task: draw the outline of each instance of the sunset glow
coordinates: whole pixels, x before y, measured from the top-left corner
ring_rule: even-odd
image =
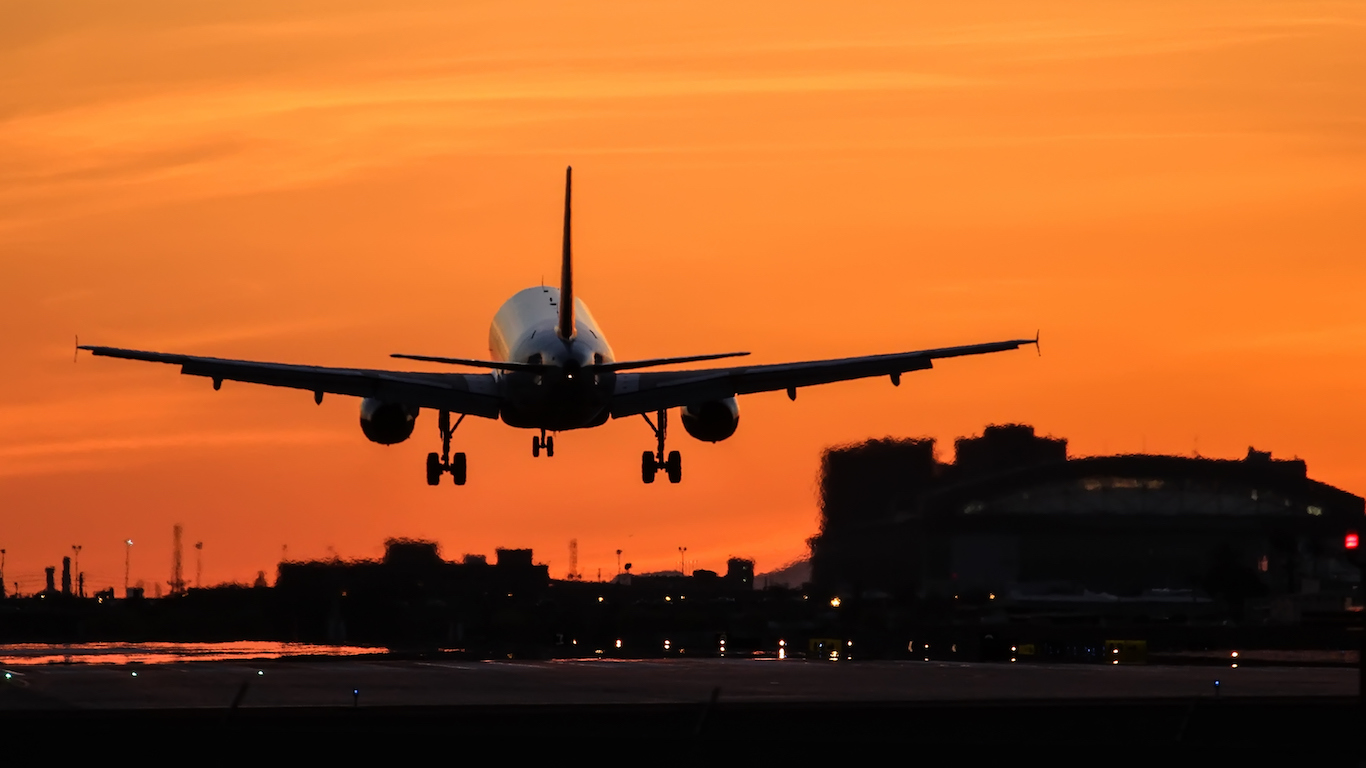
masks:
[[[1039,3],[690,3],[166,2],[10,4],[0,11],[0,366],[0,548],[7,549],[6,588],[33,592],[76,543],[89,590],[122,585],[127,538],[133,581],[167,582],[173,523],[203,545],[203,582],[250,581],[281,558],[377,557],[391,535],[436,539],[446,557],[526,546],[563,578],[574,538],[584,579],[615,576],[618,549],[637,573],[680,567],[723,570],[728,555],[754,557],[761,573],[801,557],[817,525],[816,473],[823,448],[885,435],[938,438],[940,460],[952,460],[952,439],[1012,421],[1070,441],[1072,455],[1150,452],[1241,459],[1249,446],[1307,460],[1310,477],[1363,494],[1361,379],[1366,372],[1366,257],[1366,9],[1328,2]],[[359,401],[229,382],[220,391],[169,366],[72,356],[75,334],[85,343],[220,357],[369,368],[444,369],[388,359],[390,352],[484,358],[491,316],[515,290],[558,279],[563,172],[574,165],[576,287],[622,359],[750,350],[755,363],[849,356],[1029,337],[1041,328],[1042,349],[944,361],[893,386],[881,379],[742,397],[740,431],[715,446],[670,434],[688,461],[684,483],[641,485],[638,458],[655,440],[639,417],[557,435],[554,459],[530,457],[528,432],[469,417],[453,443],[469,455],[469,485],[427,487],[422,460],[439,446],[434,414],[423,413],[412,440],[390,448],[366,442],[357,424]]]

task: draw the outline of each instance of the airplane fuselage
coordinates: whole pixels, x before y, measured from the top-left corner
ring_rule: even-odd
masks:
[[[581,373],[582,369],[615,361],[611,348],[584,303],[575,297],[574,311],[576,333],[568,340],[557,333],[561,296],[558,288],[543,286],[522,290],[506,301],[496,313],[490,329],[490,354],[493,361],[538,364],[554,367],[551,372],[544,374],[510,371],[499,372],[496,379],[504,402],[499,417],[510,426],[558,431],[597,426],[606,421],[616,376],[612,373]]]

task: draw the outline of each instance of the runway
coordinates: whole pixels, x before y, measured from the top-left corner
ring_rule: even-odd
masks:
[[[229,707],[246,683],[238,707],[467,706],[626,704],[669,704],[707,701],[717,688],[726,702],[931,702],[1183,699],[1348,697],[1356,695],[1357,671],[1341,667],[1113,666],[887,661],[851,662],[727,659],[539,661],[367,660],[336,658],[315,661],[207,662],[149,665],[49,665],[6,668],[10,678],[0,690],[0,709],[65,708],[98,710]]]
[[[771,753],[801,756],[804,745],[893,741],[914,745],[1035,752],[1082,745],[1254,755],[1269,747],[1294,749],[1298,754],[1338,757],[1356,753],[1361,712],[1356,699],[1357,671],[1341,667],[1099,666],[913,662],[823,662],[799,660],[493,661],[328,658],[245,662],[208,661],[153,665],[49,665],[8,668],[0,693],[0,720],[10,732],[54,737],[76,731],[101,739],[151,731],[181,739],[213,739],[231,749],[276,736],[307,737],[310,744],[499,742],[522,751],[589,736],[611,740],[660,739],[693,745],[685,754],[722,742],[762,742]]]

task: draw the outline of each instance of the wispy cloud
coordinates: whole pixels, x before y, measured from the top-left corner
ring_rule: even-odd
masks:
[[[65,472],[107,470],[144,463],[188,451],[260,445],[317,445],[345,439],[339,431],[311,430],[241,430],[220,432],[208,431],[186,432],[176,434],[120,438],[109,437],[15,444],[0,447],[0,477],[6,477]]]
[[[1366,324],[1352,323],[1292,329],[1260,330],[1192,335],[1182,347],[1193,353],[1203,354],[1214,351],[1242,354],[1253,352],[1272,352],[1284,356],[1320,356],[1329,355],[1340,358],[1366,356]]]
[[[811,8],[753,35],[741,18],[718,24],[712,35],[660,28],[645,36],[541,35],[536,24],[496,45],[479,35],[509,21],[491,8],[459,9],[419,4],[326,16],[274,8],[245,8],[238,17],[188,10],[132,20],[93,9],[84,24],[64,26],[50,19],[19,26],[9,57],[12,72],[28,70],[65,87],[36,88],[20,78],[0,102],[0,209],[0,230],[30,227],[77,210],[105,210],[160,201],[239,195],[314,185],[432,156],[537,152],[505,135],[537,120],[560,124],[623,107],[637,113],[698,99],[811,96],[813,103],[832,94],[1022,93],[1050,89],[1107,91],[1171,77],[1166,67],[1131,66],[1120,76],[1086,77],[1097,61],[1253,45],[1362,28],[1356,16],[1272,5],[1243,15],[1199,6],[1180,16],[1140,9],[1122,13],[1060,8],[1038,17],[1003,14],[992,23],[891,23],[833,23],[824,28],[793,22]],[[1224,132],[1257,133],[1247,127],[1147,125],[1147,130],[1065,127],[1042,121],[997,131],[946,125],[892,142],[885,136],[844,136],[838,149],[882,149],[956,141],[967,145],[1220,136]],[[776,135],[743,142],[718,134],[692,143],[556,143],[550,150],[597,154],[639,152],[797,152],[832,148],[832,138],[801,143]],[[76,86],[53,62],[71,60],[73,51],[88,51],[88,77]],[[174,53],[181,67],[152,67],[129,50]],[[1020,69],[1023,60],[1058,63]],[[110,71],[89,67],[108,58]]]

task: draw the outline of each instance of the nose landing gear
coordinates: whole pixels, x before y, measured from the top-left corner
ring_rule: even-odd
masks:
[[[681,482],[681,455],[679,451],[671,451],[665,459],[665,442],[667,430],[667,410],[659,410],[656,415],[656,421],[651,421],[648,414],[641,414],[655,433],[657,440],[657,447],[655,452],[646,451],[642,453],[642,481],[647,484],[653,483],[657,472],[661,469],[665,471],[670,483],[675,484]]]
[[[434,452],[428,454],[426,466],[427,481],[430,486],[439,485],[441,474],[449,472],[457,486],[465,485],[467,477],[467,465],[466,454],[462,452],[456,453],[453,458],[450,454],[451,439],[455,430],[466,416],[462,414],[452,426],[449,411],[441,410],[438,423],[442,441],[442,451],[439,455]]]
[[[533,436],[533,440],[532,453],[533,457],[539,457],[542,449],[544,449],[547,457],[553,457],[554,453],[554,444],[553,435],[547,435],[546,430],[541,428],[541,433],[539,437]]]

